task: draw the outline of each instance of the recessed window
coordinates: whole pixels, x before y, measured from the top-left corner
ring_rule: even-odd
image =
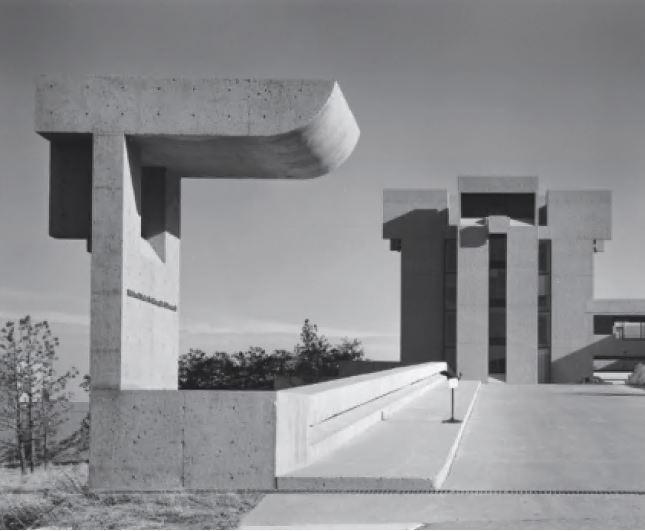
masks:
[[[461,218],[482,218],[494,215],[502,215],[529,223],[534,224],[536,215],[535,200],[535,194],[529,193],[461,193]]]
[[[617,339],[626,340],[645,340],[645,322],[637,322],[619,321],[614,323],[613,330],[613,334]]]
[[[548,312],[540,312],[538,315],[538,346],[541,348],[549,347],[550,345],[551,332],[550,313]]]
[[[645,315],[595,315],[593,322],[593,333],[596,335],[613,335],[616,339],[625,340],[645,340]]]

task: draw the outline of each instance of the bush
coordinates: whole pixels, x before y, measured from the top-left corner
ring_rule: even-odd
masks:
[[[340,362],[363,360],[364,354],[360,341],[345,339],[338,345],[332,346],[326,338],[318,333],[318,327],[307,319],[304,323],[300,336],[301,343],[295,346],[293,353],[285,350],[277,350],[270,354],[260,347],[252,347],[244,352],[238,352],[231,355],[225,352],[216,352],[210,356],[200,349],[191,349],[188,353],[181,356],[179,362],[179,389],[216,389],[261,390],[273,389],[277,378],[293,383],[313,383],[339,377]]]
[[[645,386],[645,364],[641,363],[637,363],[632,374],[631,373],[625,382],[630,385]]]

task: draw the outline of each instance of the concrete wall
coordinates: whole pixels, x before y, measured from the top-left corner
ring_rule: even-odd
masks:
[[[275,489],[275,392],[211,391],[127,391],[93,390],[91,404],[92,426],[89,484],[91,488],[113,490],[232,489]]]
[[[430,361],[440,361],[444,359],[443,331],[444,323],[444,244],[448,227],[448,198],[446,190],[384,190],[383,237],[400,241],[401,261],[401,336],[400,359],[405,365]]]
[[[575,382],[592,375],[593,367],[588,348],[593,342],[592,331],[592,317],[586,313],[587,305],[593,298],[593,265],[594,239],[609,239],[611,235],[611,194],[607,191],[548,191],[547,196],[547,206],[548,224],[550,229],[552,258],[551,265],[552,298],[551,337],[551,379],[553,383]]]
[[[91,390],[92,435],[90,445],[90,469],[89,484],[91,488],[112,490],[233,489],[275,489],[277,475],[307,464],[313,459],[335,448],[346,439],[337,436],[339,431],[344,431],[344,436],[354,436],[382,418],[381,414],[372,407],[385,399],[390,410],[433,383],[445,380],[438,372],[445,369],[445,363],[427,363],[410,367],[404,367],[281,391],[191,391]],[[340,419],[342,426],[330,432],[329,426]]]
[[[538,251],[537,228],[533,226],[521,227],[516,226],[508,228],[507,237],[507,255],[506,330],[507,335],[506,354],[506,382],[514,384],[529,384],[538,382],[538,360],[537,307],[538,275]]]
[[[457,253],[457,371],[462,372],[465,379],[488,382],[488,354],[489,334],[488,325],[489,303],[489,256],[488,233],[486,226],[468,226],[459,228],[458,234]]]
[[[303,466],[331,451],[345,440],[341,437],[335,437],[338,431],[345,430],[353,437],[361,430],[370,426],[373,422],[363,422],[366,416],[375,411],[370,409],[379,399],[389,397],[399,400],[412,393],[418,388],[432,383],[437,378],[443,380],[439,373],[447,367],[444,362],[418,364],[411,367],[401,367],[317,384],[282,390],[277,393],[276,460],[277,475],[282,475],[292,470]],[[333,422],[340,428],[327,429]],[[381,416],[377,414],[374,420],[381,421]]]

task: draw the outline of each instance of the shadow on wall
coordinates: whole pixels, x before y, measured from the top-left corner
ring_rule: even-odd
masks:
[[[448,209],[415,209],[384,223],[383,228],[383,233],[385,238],[414,238],[431,239],[439,236],[443,238],[448,224]]]
[[[484,226],[473,226],[469,227],[464,227],[460,229],[460,246],[464,248],[474,248],[484,246],[488,239],[488,229]]]
[[[551,367],[551,379],[552,383],[576,383],[586,377],[591,377],[594,371],[593,360],[595,356],[617,356],[625,355],[628,348],[623,341],[615,339],[613,336],[606,336],[584,347],[570,353],[557,359],[552,358]],[[645,343],[643,341],[640,352],[636,351],[631,347],[629,355],[637,359],[645,355]]]

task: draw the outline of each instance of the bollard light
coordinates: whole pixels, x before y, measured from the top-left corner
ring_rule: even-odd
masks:
[[[461,420],[455,419],[454,414],[454,394],[455,390],[458,386],[461,373],[458,375],[451,369],[448,366],[448,369],[444,371],[441,371],[441,374],[445,376],[448,382],[448,386],[451,392],[451,414],[450,418],[443,421],[445,423],[461,423]]]

